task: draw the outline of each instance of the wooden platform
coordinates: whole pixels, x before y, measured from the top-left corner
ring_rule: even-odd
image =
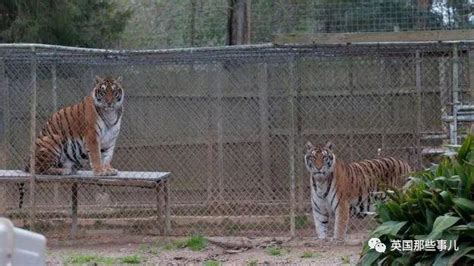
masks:
[[[474,41],[474,30],[470,29],[465,29],[463,30],[443,30],[421,31],[382,32],[366,32],[344,33],[317,33],[311,34],[307,33],[285,34],[274,35],[272,42],[277,45],[300,44],[300,45],[323,44],[374,43],[397,42],[438,42],[461,41]]]
[[[121,186],[138,187],[154,189],[156,194],[157,222],[161,227],[161,232],[164,236],[169,233],[170,227],[169,186],[168,188],[168,181],[170,177],[170,172],[148,172],[120,171],[117,176],[95,176],[92,171],[78,171],[77,174],[65,176],[47,175],[35,175],[33,180],[31,174],[18,170],[0,170],[0,184],[9,182],[13,183],[22,184],[33,182],[33,196],[34,194],[34,183],[40,183],[44,184],[49,183],[52,185],[62,183],[70,184],[71,188],[71,216],[72,220],[71,231],[71,238],[74,238],[77,232],[77,223],[78,217],[77,213],[78,207],[78,189],[81,184],[93,184],[109,186]],[[34,204],[30,219],[34,222]]]

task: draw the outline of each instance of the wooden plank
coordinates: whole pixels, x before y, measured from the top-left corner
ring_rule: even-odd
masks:
[[[459,41],[474,40],[474,30],[470,29],[466,29],[462,30],[446,30],[424,31],[389,32],[378,32],[356,33],[327,33],[305,34],[293,34],[273,35],[273,43],[277,45],[294,44],[337,44],[379,42],[412,42],[435,41]]]
[[[99,181],[103,180],[116,181],[130,181],[134,180],[139,181],[152,181],[157,182],[166,179],[170,176],[170,172],[153,172],[137,171],[139,172],[131,171],[119,171],[118,175],[114,176],[98,176],[94,175],[92,171],[78,171],[77,174],[65,176],[55,175],[36,175],[37,181],[62,181],[69,180],[78,182],[85,181]],[[19,178],[23,178],[28,179],[31,175],[23,171],[17,170],[0,170],[0,182],[5,178],[12,177]]]

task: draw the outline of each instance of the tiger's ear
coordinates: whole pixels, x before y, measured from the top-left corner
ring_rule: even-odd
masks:
[[[312,143],[308,141],[305,145],[306,149],[307,153],[308,152],[314,149],[314,147]]]
[[[325,148],[331,150],[333,150],[335,148],[335,144],[329,141],[329,142],[326,143]]]
[[[122,76],[118,76],[115,80],[117,81],[115,82],[121,83],[122,81]]]
[[[101,77],[97,76],[95,76],[95,80],[96,84],[102,83],[104,81]]]

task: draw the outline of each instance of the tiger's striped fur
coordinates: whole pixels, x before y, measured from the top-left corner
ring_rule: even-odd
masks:
[[[83,101],[71,106],[66,107],[53,114],[45,124],[36,140],[35,157],[35,174],[68,175],[83,167],[88,160],[95,175],[116,175],[118,171],[111,167],[111,162],[116,142],[120,129],[123,107],[123,90],[120,84],[121,78],[115,79],[108,77],[104,78],[96,77],[96,84],[90,95],[85,97]],[[27,164],[26,171],[30,170]]]
[[[45,124],[35,142],[35,167],[34,172],[38,174],[55,175],[67,175],[72,174],[89,162],[94,174],[100,176],[115,175],[119,172],[111,166],[111,162],[117,138],[119,134],[123,109],[124,92],[120,83],[121,77],[114,79],[109,77],[101,78],[96,76],[96,83],[90,95],[86,96],[81,102],[61,109],[52,115]],[[21,184],[20,189],[20,209],[22,205],[24,191]],[[26,164],[25,171],[30,172],[30,164]]]
[[[360,161],[360,162],[346,164],[337,158],[332,150],[334,145],[330,142],[323,147],[314,147],[309,141],[306,145],[307,151],[304,158],[306,167],[311,175],[311,204],[315,226],[319,239],[327,239],[329,215],[335,213],[334,239],[344,240],[349,220],[351,211],[355,214],[360,214],[370,210],[371,202],[371,193],[376,192],[383,186],[401,187],[406,183],[408,175],[410,172],[410,166],[405,162],[391,157]]]

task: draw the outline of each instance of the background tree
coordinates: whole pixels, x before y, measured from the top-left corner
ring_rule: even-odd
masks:
[[[114,43],[120,36],[132,14],[129,9],[121,10],[117,9],[117,5],[113,2],[100,0],[51,0],[47,1],[39,0],[4,0],[0,5],[0,13],[2,11],[0,33],[0,41],[5,42],[29,42],[53,44],[88,47],[108,47]]]

